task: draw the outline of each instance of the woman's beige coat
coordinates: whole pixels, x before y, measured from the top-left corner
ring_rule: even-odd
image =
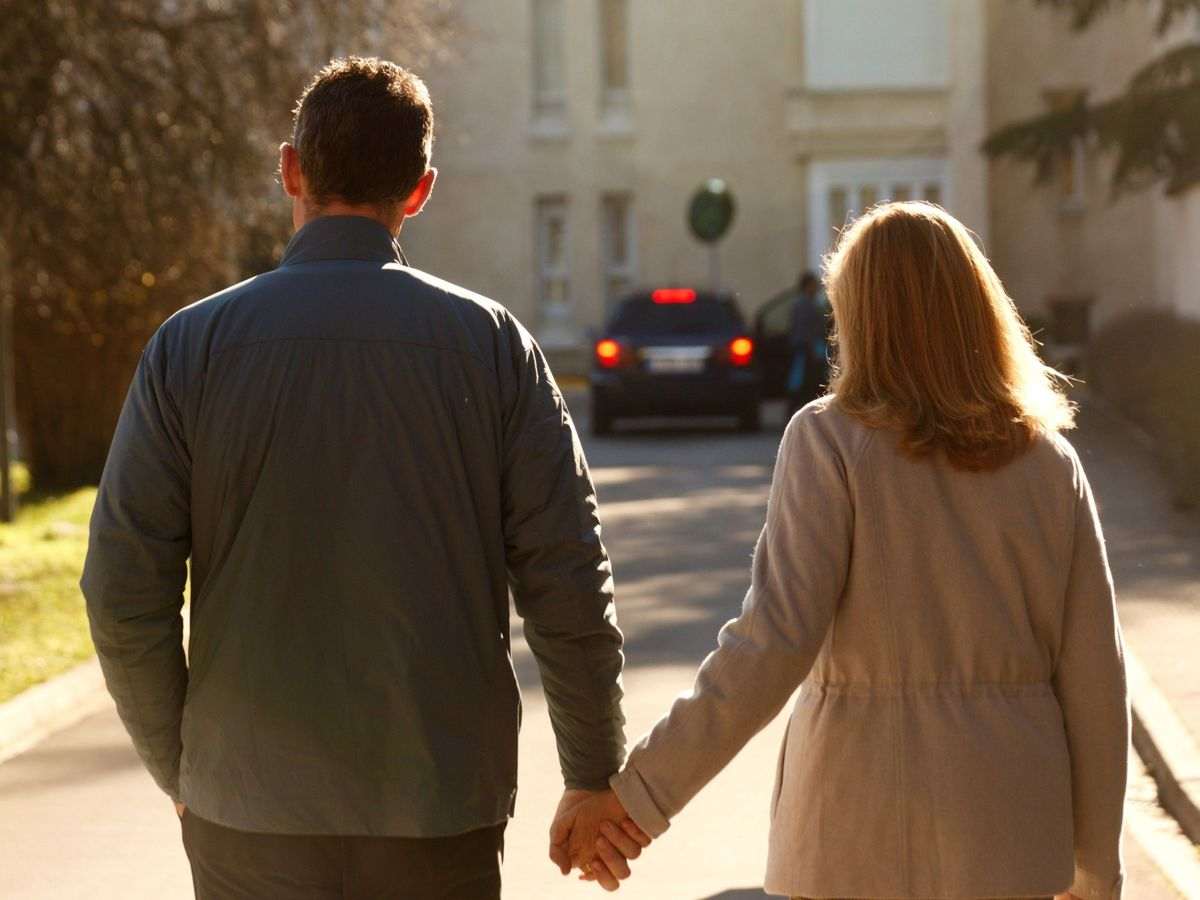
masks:
[[[785,430],[743,614],[724,627],[695,684],[636,748],[612,785],[634,820],[653,837],[778,712],[802,681],[779,760],[765,885],[769,893],[816,898],[957,898],[1049,895],[1068,889],[1086,900],[1120,897],[1120,844],[1129,723],[1120,633],[1109,569],[1092,494],[1076,454],[1062,437],[1040,438],[1027,453],[1000,470],[984,473],[959,471],[936,459],[913,461],[899,453],[893,433],[865,428],[826,398],[803,409]]]

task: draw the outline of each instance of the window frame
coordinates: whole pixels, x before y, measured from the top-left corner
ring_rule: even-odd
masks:
[[[606,310],[612,310],[617,302],[637,286],[637,241],[636,218],[634,210],[634,195],[632,191],[610,191],[602,194],[600,200],[600,238],[601,288]],[[622,229],[624,239],[623,260],[618,260],[615,251],[614,236],[610,227],[610,212],[619,208],[619,214],[623,220]],[[624,288],[614,289],[614,283],[623,283]]]

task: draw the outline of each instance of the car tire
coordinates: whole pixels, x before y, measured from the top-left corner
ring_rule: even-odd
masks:
[[[756,403],[743,409],[738,416],[738,425],[739,431],[746,433],[756,433],[761,431],[761,417],[759,404]]]

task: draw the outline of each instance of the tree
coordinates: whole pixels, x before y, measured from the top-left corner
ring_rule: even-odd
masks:
[[[446,0],[0,0],[0,117],[0,285],[14,300],[17,406],[24,451],[40,489],[93,482],[98,476],[133,367],[146,340],[169,313],[268,263],[286,240],[288,222],[273,170],[277,144],[290,134],[290,106],[311,73],[334,54],[381,54],[411,64],[429,58],[450,25]]]
[[[1078,140],[1087,139],[1116,154],[1111,183],[1114,195],[1162,183],[1168,192],[1178,192],[1200,182],[1200,42],[1178,43],[1145,65],[1132,77],[1122,94],[1092,104],[1082,97],[1073,106],[1002,128],[986,140],[983,151],[993,156],[1010,156],[1031,161],[1036,164],[1038,180],[1045,180]],[[1105,12],[1134,0],[1036,0],[1036,2],[1070,11],[1074,29],[1083,31]],[[1190,14],[1200,13],[1200,0],[1136,0],[1157,7],[1156,31],[1161,35]]]

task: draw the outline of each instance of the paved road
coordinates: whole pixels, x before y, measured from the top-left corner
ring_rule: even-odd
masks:
[[[616,563],[621,621],[628,637],[627,709],[631,739],[645,731],[678,692],[687,689],[697,664],[712,647],[718,626],[737,612],[747,583],[750,551],[761,525],[778,430],[755,437],[708,428],[628,433],[586,442],[600,491],[609,545]],[[111,710],[90,718],[0,767],[0,896],[6,900],[172,898],[190,896],[186,868],[171,809],[142,772]],[[641,861],[620,895],[628,900],[740,900],[764,896],[758,889],[764,862],[767,807],[783,717],[752,743],[685,812]],[[545,859],[545,829],[561,788],[550,728],[529,650],[518,639],[515,650],[526,703],[518,815],[509,832],[505,896],[519,900],[596,896],[596,888],[561,878]],[[1130,899],[1147,900],[1175,897],[1140,848],[1130,841]]]

